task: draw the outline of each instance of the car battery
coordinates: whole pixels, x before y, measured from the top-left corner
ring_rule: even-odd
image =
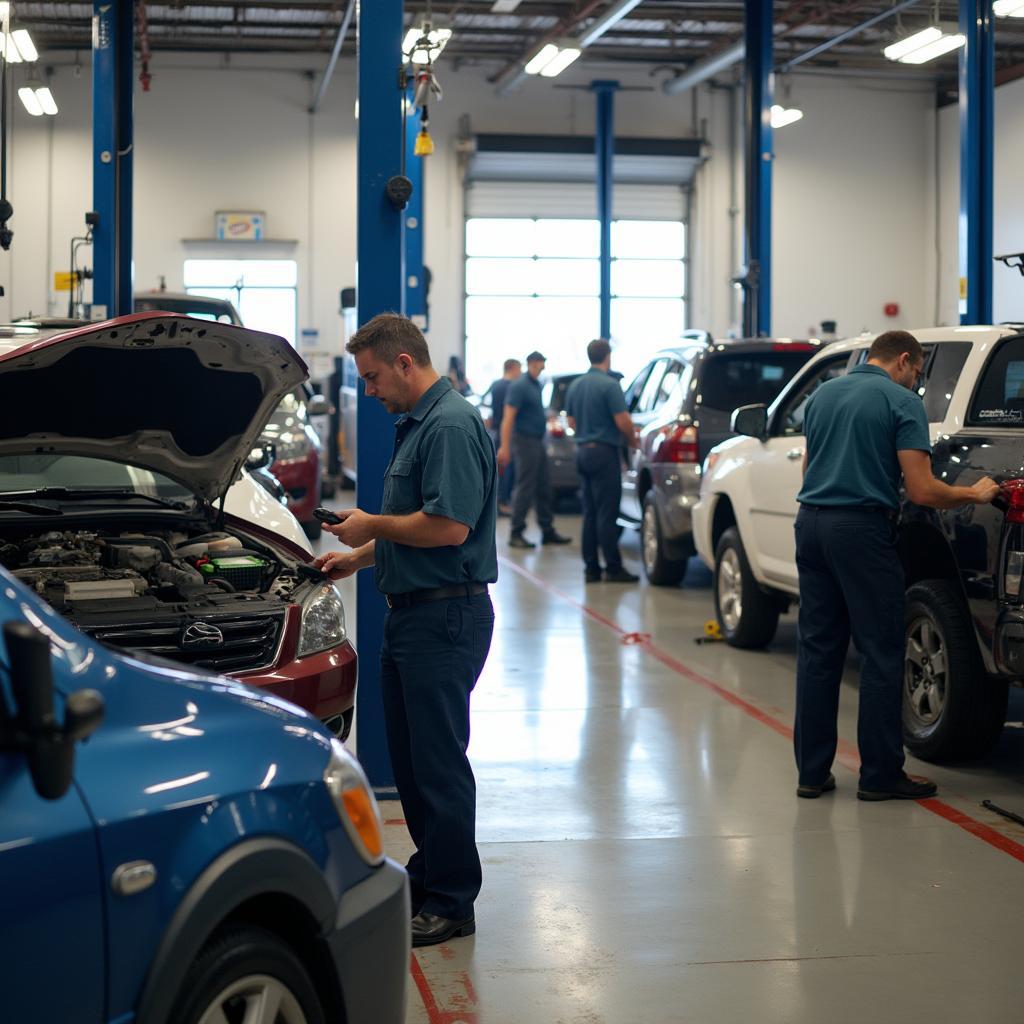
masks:
[[[252,590],[260,588],[268,565],[266,561],[256,556],[245,555],[214,557],[202,561],[196,566],[206,578],[217,578],[225,580],[236,590]]]

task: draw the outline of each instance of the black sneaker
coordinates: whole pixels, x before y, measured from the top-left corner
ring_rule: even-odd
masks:
[[[637,583],[640,577],[623,568],[615,571],[605,571],[603,578],[605,582],[618,583]]]
[[[520,531],[511,535],[508,543],[509,547],[513,548],[532,549],[536,547],[536,544],[526,539]]]
[[[547,545],[566,545],[572,542],[570,538],[560,534],[553,527],[542,534],[542,544]]]
[[[598,569],[596,570],[585,570],[584,577],[585,583],[596,583],[602,581],[602,571]]]
[[[914,778],[904,775],[902,779],[891,785],[878,790],[858,789],[857,796],[859,800],[870,801],[881,801],[893,799],[900,799],[913,800],[931,797],[937,793],[937,785],[932,781],[922,778]]]
[[[824,793],[833,791],[837,787],[833,773],[829,773],[827,778],[821,785],[811,785],[803,784],[799,785],[796,791],[797,797],[808,799],[814,799],[819,797]]]

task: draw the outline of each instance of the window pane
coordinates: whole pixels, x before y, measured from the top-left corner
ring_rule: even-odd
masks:
[[[530,349],[529,329],[532,323],[532,300],[520,298],[490,297],[469,297],[466,303],[466,332],[468,338],[475,339],[474,345],[480,345],[483,338],[488,349],[494,348],[502,360],[514,356],[522,359]],[[470,353],[467,345],[467,360]]]
[[[543,295],[600,295],[600,281],[599,264],[598,260],[568,259],[563,260],[545,259],[536,262],[537,293]]]
[[[616,258],[665,259],[683,259],[685,255],[685,228],[682,223],[667,221],[617,221],[612,224],[612,255]]]
[[[595,220],[539,220],[537,224],[536,246],[538,256],[548,256],[598,258],[600,253],[599,223]]]
[[[466,221],[466,256],[533,256],[536,252],[536,222],[531,219],[513,219],[476,218]]]
[[[188,294],[225,300],[233,305],[237,302],[238,292],[231,288],[220,289],[216,288],[187,288]],[[230,322],[230,315],[204,310],[200,303],[197,307],[187,310],[187,315],[195,318],[211,320],[218,320],[222,322]],[[152,300],[147,300],[143,303],[137,303],[136,308],[142,308],[161,309],[158,295]]]
[[[612,263],[612,293],[617,296],[683,296],[683,263],[677,260],[665,261],[643,260],[617,260]]]
[[[468,295],[478,295],[482,294],[499,295],[515,294],[522,295],[532,295],[536,290],[536,260],[526,259],[469,258],[466,262],[466,290]]]
[[[953,391],[972,347],[970,342],[957,342],[936,345],[936,351],[931,363],[923,397],[926,415],[929,423],[939,423],[944,420],[950,404]]]
[[[974,397],[968,420],[969,425],[1021,427],[1024,423],[1024,338],[1012,338],[999,345],[990,357]]]
[[[295,287],[297,283],[297,262],[293,260],[225,259],[208,260],[190,259],[184,262],[184,284],[186,288],[215,286],[230,287],[240,282],[247,286],[266,286]]]
[[[700,383],[699,403],[707,408],[729,412],[743,405],[752,404],[770,405],[788,382],[814,352],[800,350],[791,352],[737,353],[715,354],[706,360]]]
[[[294,346],[296,339],[296,327],[297,305],[296,291],[291,288],[245,288],[241,293],[239,312],[243,321],[248,327],[261,331],[281,336]]]
[[[685,327],[685,303],[677,299],[648,299],[627,298],[611,300],[611,322],[613,346],[613,367],[630,378],[661,349],[676,343]]]

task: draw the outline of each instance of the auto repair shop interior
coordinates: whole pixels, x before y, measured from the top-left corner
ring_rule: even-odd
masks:
[[[60,2],[0,2],[0,1019],[7,1024],[506,1024],[526,1020],[585,1024],[940,1024],[1024,1021],[1016,949],[1024,862],[1024,318],[1024,0],[107,0]],[[482,452],[483,484],[465,544],[496,541],[497,579],[459,576],[404,593],[316,561],[345,547],[351,508],[443,518],[476,487],[467,460],[448,467],[442,506],[395,505],[420,470],[411,454],[392,476],[395,410],[386,411],[348,340],[376,315],[402,312],[425,336],[447,410]],[[811,483],[826,401],[868,381],[928,430],[927,486],[959,488],[960,499],[932,502],[908,473],[892,506],[833,500],[868,525],[846,531],[848,551],[882,528],[900,600],[881,597],[846,649],[845,597],[812,606],[797,492]],[[383,642],[414,609],[445,607],[446,643],[459,644],[461,608],[482,600],[467,584],[488,583],[495,614],[489,653],[470,697],[468,749],[482,887],[458,912],[443,910],[436,821],[465,814],[464,783],[404,784]],[[831,642],[839,688],[835,757],[813,776],[794,761],[798,661]],[[886,632],[892,735],[898,688],[906,778],[871,784],[871,729],[857,715]],[[584,510],[599,501],[585,458],[597,448],[618,462],[600,500],[623,563],[585,548]],[[889,331],[911,332],[902,379],[871,345]],[[408,706],[414,771],[433,757],[435,738]],[[608,401],[605,442],[587,433],[596,379]],[[589,375],[588,343],[608,339],[611,377]],[[902,469],[924,441],[867,460]],[[855,557],[835,585],[873,588]],[[554,522],[545,521],[539,467],[546,467]],[[426,434],[426,404],[399,429]],[[378,532],[379,552],[416,550]],[[494,389],[514,359],[524,376]],[[856,461],[832,458],[833,478]]]

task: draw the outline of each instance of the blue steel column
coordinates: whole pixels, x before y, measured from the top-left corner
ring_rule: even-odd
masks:
[[[608,339],[611,335],[611,232],[613,212],[614,130],[614,95],[619,86],[618,81],[593,81],[590,88],[596,93],[596,131],[595,135],[597,208],[600,225],[600,337]]]
[[[400,172],[404,141],[401,119],[402,91],[398,88],[403,21],[403,0],[364,0],[360,5],[358,31],[358,85],[359,107],[357,189],[357,313],[360,326],[379,313],[403,310],[403,212],[393,209],[385,194],[386,180]],[[356,740],[359,758],[378,797],[395,795],[394,778],[385,734],[379,663],[386,607],[370,571],[362,571],[357,578],[357,642],[359,657]],[[377,513],[381,507],[384,474],[392,452],[394,437],[393,419],[375,399],[367,399],[361,382],[357,418],[357,496],[359,507]]]
[[[94,0],[93,63],[93,207],[99,214],[99,222],[93,231],[93,304],[105,307],[109,317],[132,313],[133,305],[132,260],[134,3]]]
[[[406,173],[413,185],[413,193],[404,215],[405,237],[405,312],[421,329],[426,330],[426,300],[424,280],[424,184],[426,157],[418,157],[414,155],[415,142],[421,126],[421,115],[411,107],[411,90],[407,101],[410,106],[406,122],[405,145]]]
[[[961,282],[960,323],[985,324],[992,321],[993,273],[993,173],[994,97],[994,41],[992,0],[960,0],[960,31],[968,40],[960,52],[959,74],[961,196],[959,226],[959,261]],[[966,299],[962,293],[966,283]]]
[[[748,274],[744,297],[743,331],[747,337],[771,334],[772,176],[772,139],[771,114],[773,83],[773,34],[772,3],[767,0],[746,0],[745,42],[746,46],[746,126],[747,130],[746,169],[745,254]]]

